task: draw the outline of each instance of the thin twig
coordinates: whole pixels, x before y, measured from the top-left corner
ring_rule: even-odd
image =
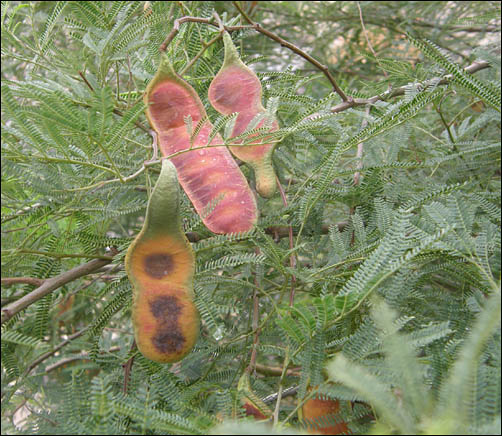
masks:
[[[250,360],[248,367],[246,369],[246,373],[251,374],[254,370],[256,365],[257,349],[259,341],[259,336],[260,332],[259,325],[259,294],[258,296],[259,285],[257,277],[257,273],[255,272],[254,282],[255,286],[253,297],[253,307],[252,324],[252,328],[255,333],[254,334],[252,349]],[[260,250],[257,246],[254,251],[258,255],[260,254]]]
[[[337,84],[330,72],[328,67],[322,64],[311,56],[296,46],[280,37],[272,32],[264,28],[259,24],[250,19],[250,18],[241,7],[237,1],[232,1],[233,5],[237,8],[246,21],[258,32],[277,42],[282,46],[288,48],[295,53],[302,57],[323,72],[333,87],[335,92],[341,97],[344,102],[348,102],[352,100],[352,98],[348,98]]]
[[[129,380],[132,367],[134,359],[135,356],[133,354],[123,366],[124,370],[124,375],[123,394],[127,394]],[[136,347],[136,343],[134,338],[133,340],[130,351],[132,352]]]
[[[2,224],[3,224],[11,220],[16,218],[21,215],[22,215],[42,206],[44,205],[41,203],[36,203],[31,206],[29,206],[25,207],[20,210],[19,210],[10,216],[6,217],[7,218],[2,219]]]
[[[359,1],[356,2],[357,8],[358,6],[360,20],[364,35],[371,52],[375,58],[380,67],[382,67],[381,66],[380,62],[372,45],[369,39],[367,31],[364,22],[362,12]],[[382,70],[385,77],[389,77],[388,76],[387,72],[383,69]]]
[[[256,362],[255,368],[257,373],[269,376],[281,376],[283,368],[279,367],[273,367],[257,363]],[[301,367],[294,367],[296,368],[287,369],[286,375],[294,377],[300,377],[300,373]]]
[[[213,11],[213,17],[216,19],[220,33],[221,35],[224,31],[224,25],[218,13],[214,10]]]
[[[364,147],[363,143],[362,142],[358,144],[357,149],[356,157],[358,161],[356,168],[359,170],[363,167],[363,163],[362,159]],[[361,129],[363,129],[367,126],[368,122],[368,118],[367,118],[369,115],[371,110],[371,106],[366,107],[366,116],[363,120],[361,124]],[[360,178],[360,171],[356,171],[353,178],[354,185],[356,186],[359,184]]]
[[[143,125],[143,124],[136,120],[134,123],[137,127],[144,131],[148,133],[149,132],[149,128]],[[123,117],[125,115],[118,109],[113,109],[113,113],[119,116]]]
[[[179,73],[180,76],[183,76],[195,63],[204,53],[210,46],[220,39],[222,35],[220,33],[206,43],[202,41],[203,47],[194,57]]]
[[[80,360],[91,360],[90,354],[87,352],[82,352],[82,353],[64,358],[46,367],[44,373],[46,374],[55,370],[72,362]],[[119,346],[114,346],[109,348],[108,352],[113,352],[120,351],[121,347]],[[104,351],[100,351],[101,355]]]
[[[94,92],[94,88],[92,86],[88,81],[83,73],[84,72],[79,71],[78,73],[79,75],[83,80],[88,87],[92,92]]]
[[[293,274],[291,278],[292,283],[291,285],[289,305],[291,307],[294,302],[295,289],[296,283],[296,278]],[[284,207],[287,208],[288,206],[287,198],[285,194],[284,190],[278,178],[276,178],[278,187]],[[293,250],[294,246],[293,233],[293,229],[291,225],[288,228],[289,246],[290,250]],[[296,256],[293,252],[290,256],[290,267],[295,270],[296,267]]]
[[[438,106],[434,105],[436,111],[439,115],[441,120],[447,131],[451,143],[455,148],[455,139],[451,130],[451,123],[447,123],[441,110],[441,108],[442,102],[446,99],[444,98],[448,95],[448,91],[440,100]]]
[[[17,253],[22,254],[33,254],[48,257],[60,259],[67,258],[84,258],[93,259],[112,260],[113,257],[102,255],[93,255],[82,253],[66,253],[48,252],[36,250],[24,249],[9,249],[2,252],[4,254],[8,254],[12,253],[17,254]]]
[[[180,25],[186,22],[195,22],[202,23],[218,27],[215,23],[212,23],[212,18],[204,18],[198,17],[186,16],[175,20],[174,23],[173,28],[161,45],[159,47],[159,51],[164,52],[166,51],[167,47],[177,34],[179,30]]]
[[[287,373],[287,368],[290,362],[290,347],[289,344],[286,348],[285,356],[283,364],[281,376],[279,380],[279,386],[276,403],[273,415],[273,419],[274,425],[277,425],[279,417],[280,407],[283,391],[283,382],[284,378]],[[291,275],[291,288],[290,293],[289,306],[292,307],[294,303],[294,299],[296,286],[296,278],[294,274]],[[288,206],[287,198],[279,179],[276,177],[278,187],[284,207],[287,208]],[[293,251],[294,246],[293,231],[291,224],[288,229],[289,242],[290,250]],[[290,265],[292,270],[294,270],[296,266],[296,256],[294,252],[291,252],[290,259]]]
[[[283,398],[289,396],[295,395],[297,392],[299,387],[297,386],[293,386],[283,390],[281,394]],[[266,397],[261,400],[266,403],[271,402],[277,400],[279,394],[277,393],[273,393],[275,394],[271,394]]]
[[[81,330],[71,335],[65,340],[59,344],[54,348],[52,350],[45,353],[40,356],[33,362],[28,366],[24,373],[25,377],[37,366],[42,362],[54,354],[58,351],[63,347],[68,344],[73,340],[79,337],[85,333],[89,329],[89,325]],[[3,318],[2,321],[3,324]]]

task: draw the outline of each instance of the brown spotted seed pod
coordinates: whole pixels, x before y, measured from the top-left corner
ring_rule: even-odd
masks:
[[[197,339],[199,328],[199,316],[193,301],[193,277],[195,265],[193,251],[182,229],[179,211],[179,188],[175,166],[165,158],[162,163],[162,169],[149,201],[143,228],[129,247],[125,260],[125,268],[133,289],[133,299],[132,318],[136,343],[141,353],[150,360],[163,363],[178,361],[191,351]]]

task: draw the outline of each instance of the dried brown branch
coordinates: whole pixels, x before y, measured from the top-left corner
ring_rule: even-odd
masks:
[[[2,308],[1,324],[3,324],[15,315],[30,305],[67,283],[68,283],[97,270],[112,261],[112,256],[108,259],[96,259],[76,267],[57,276],[45,280],[43,284],[33,291],[16,301]],[[115,256],[116,252],[113,253]]]
[[[93,87],[88,81],[85,76],[83,72],[79,71],[78,73],[79,75],[87,86],[92,92],[94,92],[94,88]]]
[[[12,277],[10,278],[1,278],[1,285],[6,286],[10,286],[14,284],[24,283],[25,284],[29,284],[37,286],[41,286],[44,282],[46,280],[42,279],[33,277]]]
[[[347,97],[339,87],[329,71],[328,67],[322,64],[299,48],[270,31],[264,28],[258,23],[254,22],[241,7],[238,2],[233,2],[234,5],[249,24],[249,26],[224,26],[226,31],[231,32],[236,30],[247,29],[251,28],[284,46],[305,59],[321,71],[328,79],[332,85],[336,93],[344,100],[330,110],[334,113],[338,113],[357,106],[371,105],[380,100],[386,100],[397,96],[404,95],[406,88],[405,86],[392,90],[390,89],[383,93],[366,99]],[[180,24],[187,22],[197,22],[213,26],[218,27],[217,23],[212,22],[212,18],[206,18],[185,16],[175,21],[173,28],[159,48],[160,51],[165,51],[168,45],[179,31]],[[465,71],[471,74],[490,67],[489,63],[485,61],[477,61],[465,68]],[[452,75],[447,75],[436,84],[442,85],[448,84],[452,78]],[[433,79],[432,81],[423,82],[423,86],[426,86],[437,80]]]

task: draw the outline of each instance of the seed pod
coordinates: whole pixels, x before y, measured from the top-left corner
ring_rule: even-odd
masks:
[[[308,433],[313,434],[338,435],[339,434],[351,434],[346,422],[335,422],[335,415],[339,412],[340,404],[339,400],[328,398],[330,397],[320,397],[317,393],[314,397],[306,401],[302,408],[303,421],[307,428]]]
[[[163,363],[179,361],[190,352],[197,339],[199,328],[199,316],[193,301],[193,277],[195,266],[193,251],[182,229],[179,211],[179,190],[175,166],[165,158],[162,163],[162,170],[150,198],[143,227],[128,249],[125,260],[125,268],[133,289],[133,299],[132,318],[136,343],[141,353],[151,360]]]
[[[204,148],[213,126],[208,121],[202,126],[191,147],[190,138],[184,120],[187,116],[191,116],[193,125],[206,116],[206,112],[195,90],[175,72],[167,56],[163,53],[158,70],[146,89],[144,100],[148,107],[146,113],[151,125],[158,134],[160,150],[164,156],[192,148],[193,150],[172,157],[171,159],[177,170],[179,181],[206,226],[214,233],[237,233],[251,230],[257,219],[257,207],[255,198],[244,176],[226,147],[214,147]],[[221,136],[217,135],[210,144],[223,143]]]
[[[218,112],[225,115],[238,112],[232,136],[237,136],[243,133],[254,117],[266,111],[262,104],[262,89],[260,81],[256,74],[242,62],[229,34],[225,32],[223,36],[225,48],[224,62],[219,72],[211,82],[208,93],[209,101]],[[274,194],[276,187],[276,178],[272,163],[273,144],[267,144],[256,146],[251,144],[244,146],[233,146],[229,148],[234,155],[243,161],[251,165],[255,172],[256,178],[256,188],[259,194],[264,197],[270,197]],[[278,130],[278,124],[275,119],[270,130]],[[257,127],[263,126],[265,119],[258,123]]]

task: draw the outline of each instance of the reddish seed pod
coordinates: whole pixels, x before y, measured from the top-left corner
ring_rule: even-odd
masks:
[[[144,98],[147,107],[147,119],[158,134],[160,150],[165,157],[175,153],[192,148],[193,150],[172,157],[171,160],[176,168],[180,183],[206,226],[214,233],[226,234],[249,231],[255,225],[258,215],[256,201],[246,179],[226,147],[205,147],[212,129],[212,124],[208,120],[202,127],[191,145],[190,137],[184,119],[190,115],[194,126],[207,115],[195,90],[175,72],[167,56],[163,54],[158,71],[147,87]],[[217,134],[210,145],[223,143],[221,136]]]
[[[335,422],[334,418],[339,411],[340,408],[340,404],[339,400],[326,397],[321,397],[317,394],[316,396],[306,401],[302,408],[303,421],[307,428],[308,433],[313,434],[338,435],[341,434],[351,434],[346,422]]]
[[[262,87],[259,79],[255,73],[242,62],[229,34],[225,32],[223,38],[225,46],[225,52],[224,63],[210,85],[208,93],[209,101],[218,112],[225,115],[238,112],[232,136],[237,136],[243,133],[254,118],[258,115],[264,113],[265,109],[262,105]],[[272,163],[273,144],[254,145],[250,144],[245,146],[233,146],[229,148],[234,155],[243,161],[251,165],[255,172],[258,193],[264,197],[270,197],[274,194],[276,187],[276,178]],[[278,129],[278,122],[274,120],[270,129],[272,131]],[[261,120],[256,127],[262,127],[266,120]]]

